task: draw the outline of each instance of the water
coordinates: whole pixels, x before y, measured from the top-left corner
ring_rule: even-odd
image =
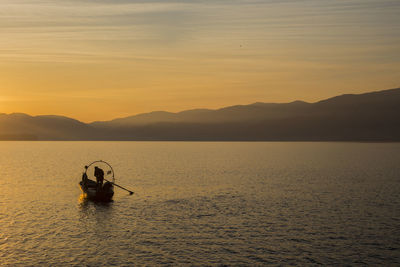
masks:
[[[309,265],[315,264],[334,265],[400,265],[400,144],[350,143],[309,143],[141,142],[0,142],[0,266],[45,266],[74,265],[78,266],[185,265],[249,265],[286,264]],[[111,163],[116,171],[116,182],[136,192],[133,196],[116,188],[114,202],[107,204],[95,203],[81,199],[78,185],[84,165],[99,158]]]

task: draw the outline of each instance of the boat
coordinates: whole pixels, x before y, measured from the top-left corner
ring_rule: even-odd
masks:
[[[79,183],[81,189],[85,197],[91,200],[97,201],[108,202],[112,200],[114,193],[114,181],[115,183],[114,173],[113,169],[110,164],[102,160],[98,160],[91,163],[85,166],[85,170],[82,175],[82,179]],[[98,172],[100,168],[102,174],[100,175],[104,177],[105,183],[101,184],[97,184],[96,180],[95,175],[98,176],[97,172]]]

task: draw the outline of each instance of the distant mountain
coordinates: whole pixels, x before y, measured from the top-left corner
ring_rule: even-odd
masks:
[[[280,104],[268,103],[256,103],[248,105],[240,105],[227,107],[215,110],[205,109],[189,110],[175,113],[159,111],[106,121],[87,124],[69,118],[57,116],[37,116],[33,117],[25,114],[0,114],[0,139],[7,140],[171,140],[250,141],[264,140],[269,141],[400,141],[400,88],[355,95],[341,95],[314,103],[308,103],[300,101]]]
[[[260,120],[271,118],[277,119],[286,117],[290,114],[297,108],[304,107],[310,105],[309,103],[298,101],[282,104],[258,103],[247,105],[240,105],[227,107],[216,110],[204,109],[200,109],[190,110],[174,113],[159,111],[141,114],[124,118],[116,119],[109,121],[92,123],[91,125],[97,127],[121,127],[141,126],[160,123],[217,123],[238,122]]]
[[[93,134],[93,130],[91,126],[73,119],[61,116],[48,115],[46,116],[35,116],[35,117],[20,113],[7,114],[0,114],[0,140],[82,140],[89,140]]]
[[[134,126],[145,125],[163,122],[182,122],[193,121],[197,119],[195,118],[202,117],[208,114],[214,110],[202,109],[191,110],[183,111],[178,113],[174,113],[162,111],[155,111],[153,112],[140,114],[124,118],[115,119],[110,121],[100,122],[94,122],[90,124],[96,127],[123,126]]]

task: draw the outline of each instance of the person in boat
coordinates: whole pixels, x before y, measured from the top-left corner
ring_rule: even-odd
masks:
[[[96,178],[97,185],[97,189],[100,190],[102,188],[104,177],[104,171],[100,168],[96,166],[95,165],[94,175]]]
[[[86,172],[88,168],[88,166],[85,166],[85,171],[82,176],[82,182],[85,183],[87,182],[88,178]]]

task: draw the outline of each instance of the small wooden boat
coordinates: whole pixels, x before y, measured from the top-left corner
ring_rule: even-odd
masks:
[[[86,198],[97,201],[103,201],[107,202],[112,200],[114,193],[114,173],[111,165],[104,161],[95,161],[86,166],[85,167],[85,171],[82,176],[82,180],[78,183]],[[96,173],[100,168],[102,176],[106,182],[98,184],[96,181],[92,180]]]
[[[90,199],[98,201],[111,201],[114,194],[114,191],[112,183],[108,182],[104,183],[104,185],[100,188],[97,187],[97,183],[93,181],[88,179],[86,182],[82,181],[79,182],[81,189],[86,196]]]

